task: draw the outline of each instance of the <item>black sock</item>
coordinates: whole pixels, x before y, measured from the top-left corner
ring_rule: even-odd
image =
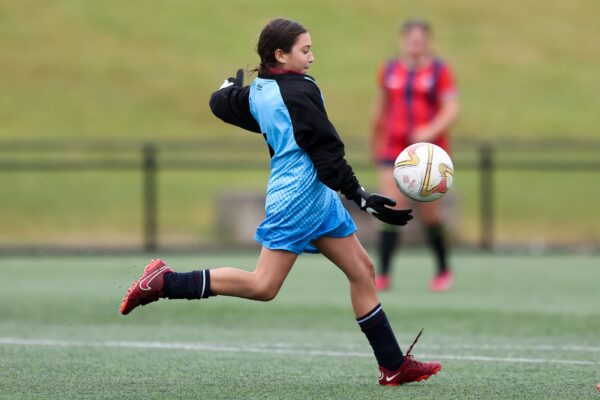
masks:
[[[178,273],[174,272],[165,274],[164,295],[170,299],[197,299],[206,298],[212,295],[210,288],[210,270],[197,270],[186,273]]]
[[[399,368],[403,362],[404,358],[401,350],[385,314],[379,303],[376,307],[363,317],[356,319],[366,336],[373,349],[376,358],[379,365],[384,367],[389,370],[393,371]]]
[[[384,228],[380,233],[380,246],[379,250],[380,256],[380,271],[382,275],[386,275],[390,273],[392,259],[396,246],[399,234],[399,232],[395,229]]]
[[[437,260],[437,266],[438,274],[443,272],[448,269],[447,260],[447,255],[448,249],[444,225],[440,223],[441,224],[436,224],[427,226],[426,230],[428,241],[434,252]]]

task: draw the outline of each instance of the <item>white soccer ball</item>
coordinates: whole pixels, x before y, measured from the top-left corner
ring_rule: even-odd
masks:
[[[454,169],[453,164],[448,154],[443,149],[436,145],[429,143],[416,143],[409,146],[401,152],[395,161],[394,168],[394,179],[397,186],[402,193],[413,200],[420,202],[428,202],[433,201],[443,196],[452,186]]]

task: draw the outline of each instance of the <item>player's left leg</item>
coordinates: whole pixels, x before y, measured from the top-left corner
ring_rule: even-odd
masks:
[[[376,278],[376,286],[377,290],[386,290],[390,287],[393,258],[395,252],[398,247],[401,240],[401,233],[398,227],[381,223],[380,227],[378,248],[379,252],[379,269]],[[377,170],[378,174],[379,188],[380,193],[395,200],[397,204],[395,208],[400,209],[410,208],[408,202],[404,196],[402,196],[395,185],[393,175],[393,165],[379,165]]]
[[[410,354],[412,344],[404,356],[401,351],[386,315],[377,297],[374,279],[375,273],[372,261],[354,234],[343,238],[323,237],[313,242],[316,247],[330,260],[342,270],[349,281],[351,301],[358,324],[370,343],[378,363],[380,371],[379,383],[383,385],[398,385],[409,382],[425,379],[441,370],[441,364],[437,362],[429,362],[425,363],[417,361]]]
[[[430,284],[430,289],[434,291],[445,291],[451,288],[453,281],[452,272],[448,263],[448,240],[442,214],[441,203],[443,199],[428,203],[417,203],[419,215],[423,222],[428,242],[434,252],[436,259],[437,271]]]
[[[120,310],[122,314],[126,315],[138,306],[145,305],[163,298],[176,299],[200,299],[220,295],[239,297],[261,301],[268,301],[274,298],[277,294],[297,258],[296,254],[287,251],[277,250],[271,250],[263,247],[255,270],[251,272],[235,268],[226,267],[222,268],[199,270],[181,273],[175,272],[160,259],[154,260],[146,267],[142,275],[129,289],[121,305]]]

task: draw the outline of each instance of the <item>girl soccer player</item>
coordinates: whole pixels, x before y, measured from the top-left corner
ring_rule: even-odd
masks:
[[[435,58],[430,49],[431,28],[428,23],[422,20],[407,20],[400,29],[400,44],[402,55],[389,61],[381,66],[378,73],[379,96],[375,109],[372,140],[372,157],[377,165],[381,191],[385,195],[394,199],[401,209],[409,205],[405,197],[400,196],[393,182],[393,169],[395,158],[408,145],[418,142],[432,142],[449,152],[448,130],[458,115],[458,102],[453,78],[449,67],[439,59]],[[417,209],[424,224],[428,240],[437,258],[437,271],[429,286],[434,291],[444,291],[450,289],[452,282],[452,275],[447,262],[447,246],[439,201],[428,203],[417,203]],[[392,259],[399,233],[395,227],[382,224],[379,249],[380,255],[380,272],[376,279],[377,290],[386,290],[390,283],[389,277]]]
[[[275,297],[297,258],[302,252],[321,252],[344,272],[349,281],[351,302],[359,325],[372,347],[380,369],[379,384],[396,385],[425,379],[441,370],[440,362],[417,362],[410,354],[412,347],[403,355],[376,294],[372,262],[354,234],[356,226],[342,205],[336,191],[355,201],[362,210],[387,223],[404,226],[412,217],[409,210],[393,210],[394,201],[386,197],[368,193],[362,188],[344,157],[344,145],[327,116],[321,94],[313,78],[306,74],[314,60],[310,34],[300,23],[284,19],[275,19],[267,24],[260,34],[257,50],[260,60],[258,76],[250,86],[242,87],[243,71],[238,71],[238,78],[230,78],[211,96],[210,106],[214,114],[226,122],[250,131],[263,134],[271,155],[271,173],[267,191],[266,218],[257,229],[255,239],[263,245],[255,271],[249,272],[234,268],[221,268],[183,273],[175,273],[161,260],[153,260],[145,269],[142,275],[127,292],[119,310],[125,315],[137,307],[163,298],[176,299],[200,299],[218,295],[232,296],[267,302]]]

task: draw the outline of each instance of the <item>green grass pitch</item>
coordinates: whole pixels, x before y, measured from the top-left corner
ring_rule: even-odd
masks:
[[[345,277],[321,256],[302,255],[275,301],[262,303],[219,297],[201,301],[163,301],[134,311],[129,317],[120,316],[116,310],[129,283],[138,276],[147,260],[147,256],[1,258],[0,268],[0,397],[4,399],[112,398],[285,399],[337,398],[342,399],[439,399],[444,398],[569,399],[600,398],[595,386],[600,380],[600,335],[599,258],[595,256],[496,256],[458,253],[453,260],[457,276],[455,290],[444,294],[430,294],[426,288],[433,264],[427,253],[405,252],[397,261],[394,290],[380,297],[404,350],[421,327],[426,331],[414,350],[418,359],[438,358],[445,366],[442,372],[426,382],[387,389],[377,385],[377,370],[367,342],[357,327],[349,302]],[[223,265],[237,265],[251,269],[256,261],[253,254],[203,254],[195,256],[165,256],[170,265],[177,270]]]

